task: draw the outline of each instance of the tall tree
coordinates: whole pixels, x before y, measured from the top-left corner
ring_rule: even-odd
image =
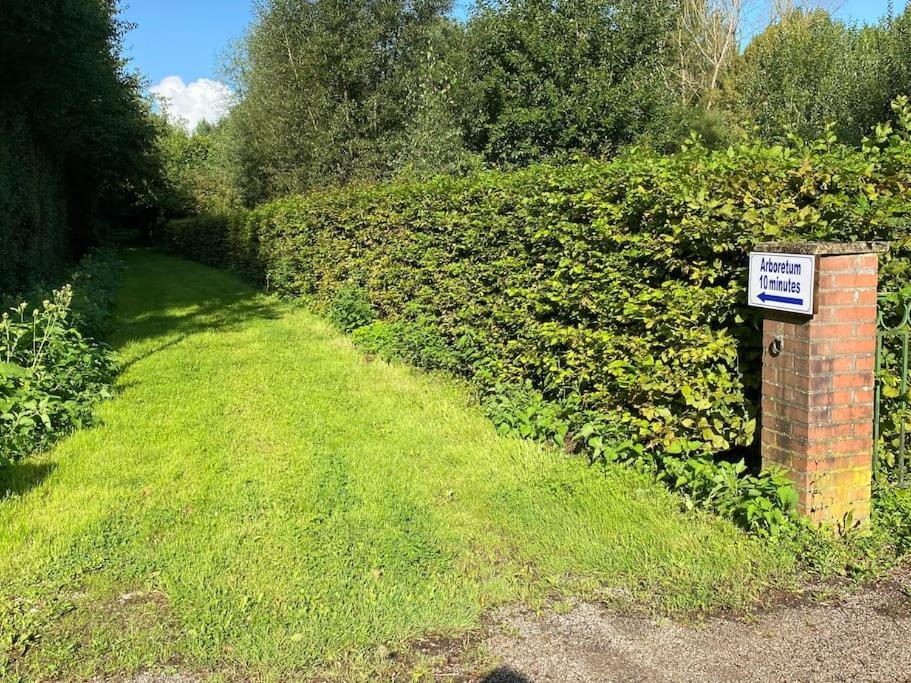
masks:
[[[158,159],[161,166],[161,178],[155,189],[155,204],[169,217],[197,214],[227,214],[239,209],[241,204],[235,193],[237,185],[236,180],[231,174],[232,170],[228,148],[227,122],[223,121],[214,125],[202,120],[191,134],[183,126],[171,124],[164,115],[156,114],[154,118],[157,128]]]
[[[896,95],[907,94],[911,85],[908,67],[910,14],[866,28],[847,25],[823,10],[806,11],[798,10],[786,14],[753,39],[734,64],[730,75],[729,104],[739,117],[755,125],[763,137],[774,140],[792,132],[807,138],[818,136],[831,124],[842,140],[857,142],[877,123],[890,118],[890,103]]]
[[[748,6],[748,0],[681,0],[676,27],[673,36],[674,59],[670,70],[682,105],[700,105],[709,111],[716,105],[723,77],[738,53],[738,43]]]
[[[117,19],[117,0],[5,0],[0,15],[0,261],[0,289],[23,286],[31,279],[48,275],[68,255],[85,249],[92,241],[97,220],[110,205],[144,193],[156,173],[153,145],[154,132],[137,77],[128,71],[122,55],[122,39],[128,27]]]
[[[443,35],[451,0],[258,0],[256,20],[243,47],[235,72],[242,99],[235,112],[238,162],[250,177],[244,192],[247,202],[269,195],[364,177],[371,178],[387,175],[401,149],[410,118],[409,104],[415,101],[408,90],[417,86],[414,76],[431,51],[434,39]]]
[[[659,119],[668,99],[661,75],[670,55],[669,43],[676,16],[676,0],[504,0],[482,4],[469,24],[469,70],[464,82],[462,122],[469,147],[483,152],[490,162],[522,163],[575,150],[597,154],[607,152],[631,140]]]

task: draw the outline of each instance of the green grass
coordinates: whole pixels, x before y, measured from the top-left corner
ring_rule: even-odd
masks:
[[[665,612],[743,606],[765,588],[789,579],[795,560],[779,548],[747,537],[728,523],[700,514],[679,512],[679,500],[646,478],[623,468],[592,469],[533,443],[499,437],[457,383],[402,367],[367,360],[327,323],[307,312],[252,291],[230,275],[174,258],[140,251],[129,253],[113,341],[125,367],[115,399],[99,407],[101,426],[74,434],[51,452],[0,474],[0,607],[0,670],[8,679],[78,678],[173,665],[183,669],[251,676],[376,675],[373,655],[380,643],[399,651],[421,633],[457,633],[476,626],[486,608],[515,601],[539,604],[549,596],[574,594],[609,600],[631,600]]]

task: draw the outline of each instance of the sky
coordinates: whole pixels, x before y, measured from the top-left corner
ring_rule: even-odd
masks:
[[[168,115],[192,129],[201,120],[215,121],[227,111],[231,93],[225,81],[222,67],[225,55],[231,43],[242,37],[252,18],[252,0],[125,0],[122,18],[136,26],[127,36],[125,42],[127,56],[147,80],[150,92],[168,101]],[[886,13],[887,0],[843,0],[837,13],[844,18],[860,22],[873,22]],[[471,0],[456,0],[456,15],[464,18]],[[902,0],[893,2],[898,9],[903,5]]]

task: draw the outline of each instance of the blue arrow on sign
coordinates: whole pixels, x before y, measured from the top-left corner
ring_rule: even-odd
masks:
[[[756,297],[763,302],[774,302],[802,306],[804,302],[802,298],[797,298],[774,295],[763,292]]]

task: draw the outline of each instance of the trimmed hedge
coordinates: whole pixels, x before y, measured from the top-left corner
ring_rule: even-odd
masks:
[[[490,172],[466,179],[442,178],[419,184],[396,184],[328,191],[274,201],[244,216],[175,220],[165,229],[170,243],[187,255],[212,265],[233,267],[287,295],[306,297],[328,311],[361,292],[360,306],[386,323],[366,336],[407,333],[428,335],[446,352],[438,365],[472,378],[484,388],[530,385],[548,400],[573,403],[580,415],[598,417],[651,449],[675,453],[716,453],[751,443],[756,429],[756,387],[760,351],[756,329],[759,315],[744,306],[747,251],[765,240],[888,240],[894,245],[882,272],[887,288],[906,279],[911,265],[911,134],[911,116],[906,100],[897,103],[898,132],[885,125],[860,150],[841,145],[832,139],[769,147],[755,141],[714,152],[695,143],[672,157],[636,149],[611,162],[589,162],[560,167],[538,166],[512,173]]]

